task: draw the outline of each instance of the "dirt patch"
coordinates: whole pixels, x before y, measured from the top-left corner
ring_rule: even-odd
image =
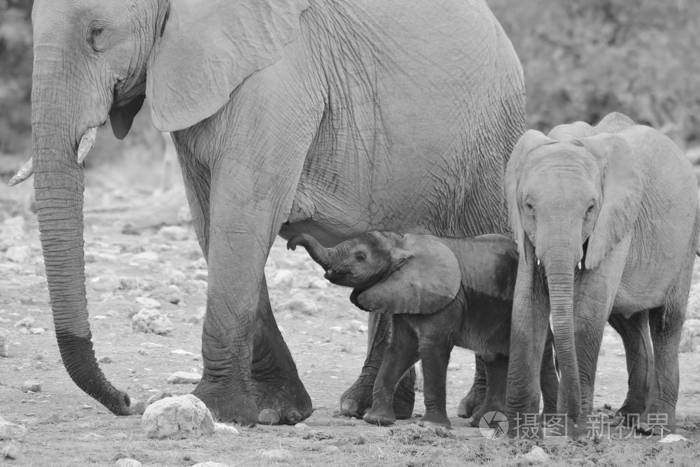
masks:
[[[386,428],[373,427],[363,422],[334,416],[340,395],[355,379],[363,361],[367,336],[366,315],[348,303],[349,290],[326,284],[319,269],[302,251],[287,252],[282,242],[275,243],[267,268],[271,298],[277,320],[313,400],[316,412],[301,426],[239,428],[239,434],[217,433],[207,438],[155,441],[146,438],[138,417],[116,417],[79,390],[69,378],[60,361],[52,325],[37,230],[33,216],[25,215],[30,186],[16,190],[0,189],[3,208],[0,271],[0,333],[6,340],[8,357],[0,357],[0,417],[27,427],[27,434],[18,444],[18,459],[3,461],[10,465],[113,465],[119,458],[132,457],[147,465],[192,465],[198,462],[215,461],[231,465],[445,465],[526,463],[534,444],[529,441],[490,440],[455,416],[449,432],[419,426],[420,417]],[[89,173],[86,225],[87,285],[92,328],[97,356],[110,381],[141,401],[161,390],[183,395],[193,388],[192,384],[168,384],[167,380],[174,372],[201,373],[200,340],[206,288],[206,268],[191,226],[183,222],[184,197],[177,189],[165,195],[154,194],[152,170],[129,174],[123,170]],[[680,354],[681,378],[679,406],[680,433],[691,441],[663,445],[654,439],[599,440],[581,443],[544,440],[540,444],[550,464],[653,465],[665,464],[697,465],[700,418],[700,356],[692,342],[688,352]],[[626,393],[626,374],[623,347],[615,332],[607,328],[598,368],[595,405],[618,407]],[[456,415],[458,401],[470,386],[474,368],[473,353],[456,348],[448,371],[448,413]],[[144,309],[155,310],[172,324],[163,333],[145,333],[133,326],[133,317]],[[32,380],[41,384],[40,392],[23,391],[23,383]],[[419,391],[415,414],[424,412]],[[689,313],[698,316],[695,301]],[[160,228],[164,222],[176,227]]]

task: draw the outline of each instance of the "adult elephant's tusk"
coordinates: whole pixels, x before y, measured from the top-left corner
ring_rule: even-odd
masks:
[[[9,186],[14,186],[26,180],[34,173],[33,158],[29,158],[22,166],[14,176],[8,182]]]
[[[95,142],[97,134],[97,127],[91,127],[82,135],[79,146],[77,156],[77,161],[80,165],[83,162],[92,148]]]

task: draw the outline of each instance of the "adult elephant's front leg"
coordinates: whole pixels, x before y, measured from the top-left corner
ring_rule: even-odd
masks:
[[[279,330],[271,309],[265,280],[263,280],[257,314],[253,351],[252,374],[255,400],[259,410],[258,421],[264,424],[294,424],[310,416],[312,412],[312,405],[311,400],[298,375],[297,369],[290,352]]]
[[[360,375],[350,388],[343,393],[340,400],[340,408],[341,414],[350,417],[362,418],[364,414],[372,405],[372,393],[376,377],[382,362],[383,356],[388,345],[390,326],[390,317],[382,313],[369,313],[367,355]],[[410,418],[413,412],[415,396],[414,388],[416,375],[413,366],[399,382],[394,393],[393,405],[394,413],[397,419],[405,419]]]

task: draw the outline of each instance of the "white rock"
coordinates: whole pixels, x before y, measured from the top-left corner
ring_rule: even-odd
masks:
[[[18,445],[14,442],[10,442],[4,446],[2,450],[0,459],[4,458],[11,459],[18,459],[20,453],[20,449]]]
[[[192,352],[181,349],[176,349],[169,352],[173,355],[186,356],[195,356],[196,354]]]
[[[239,432],[234,426],[222,423],[215,423],[214,429],[215,428],[215,433],[230,434],[236,435],[240,433]]]
[[[25,427],[21,425],[10,422],[0,417],[0,440],[20,439],[24,437],[27,431]]]
[[[260,452],[261,457],[265,459],[279,462],[290,461],[293,459],[293,455],[289,450],[283,449],[272,449],[270,450],[265,450]]]
[[[351,320],[348,326],[348,329],[355,332],[365,333],[368,329],[366,323],[363,322],[359,320],[355,319]]]
[[[24,393],[31,392],[41,392],[41,382],[40,382],[36,380],[27,380],[22,384],[21,389]]]
[[[134,300],[141,305],[146,308],[153,309],[159,309],[161,308],[161,304],[158,300],[148,297],[138,297]]]
[[[129,458],[122,458],[118,460],[117,460],[115,464],[118,467],[141,467],[142,463],[135,459]]]
[[[160,439],[170,437],[184,438],[189,437],[199,437],[205,435],[210,435],[214,433],[214,422],[210,412],[204,403],[192,394],[170,397],[155,402],[147,407],[142,417],[142,426],[146,433],[147,437]]]
[[[658,441],[661,443],[672,443],[684,441],[688,441],[688,439],[683,436],[679,434],[670,434]]]
[[[153,309],[144,308],[132,317],[132,330],[147,333],[154,333],[160,335],[169,335],[174,329],[174,325],[166,315],[157,310]]]
[[[29,246],[22,245],[20,246],[13,246],[9,248],[6,252],[6,257],[12,262],[21,264],[28,262],[31,257],[31,250]]]
[[[33,327],[29,329],[30,334],[35,335],[41,335],[45,333],[45,329],[41,327]]]
[[[27,329],[32,328],[35,320],[32,316],[27,316],[17,321],[14,325],[15,328],[25,328]]]
[[[182,371],[179,371],[174,373],[167,378],[167,382],[170,384],[197,384],[201,379],[201,375],[197,373],[186,372]]]
[[[208,462],[203,462],[195,464],[190,467],[229,467],[229,464],[217,463],[219,462],[206,461]]]
[[[310,316],[318,314],[318,308],[315,302],[305,298],[295,298],[290,300],[289,300],[281,305],[281,309],[292,313],[306,315]]]
[[[190,237],[190,233],[188,229],[179,226],[171,225],[169,226],[165,226],[160,229],[158,233],[159,235],[168,240],[177,241],[181,241],[186,240]]]
[[[549,456],[541,447],[537,446],[533,446],[529,453],[523,455],[522,459],[534,464],[545,463],[549,461]]]
[[[157,253],[150,251],[139,253],[132,256],[132,261],[148,263],[157,263],[161,260]]]
[[[307,424],[300,422],[294,425],[294,427],[295,429],[300,430],[308,430],[309,428],[309,426]]]

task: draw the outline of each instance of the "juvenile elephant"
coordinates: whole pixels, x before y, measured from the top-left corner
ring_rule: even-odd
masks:
[[[474,426],[488,410],[504,410],[513,289],[518,260],[517,248],[513,241],[501,235],[486,235],[474,238],[451,239],[425,235],[399,234],[391,232],[369,232],[343,242],[332,248],[324,248],[311,236],[304,234],[292,237],[288,242],[288,248],[305,247],[313,259],[325,269],[325,277],[333,283],[353,288],[350,301],[363,310],[392,315],[391,337],[374,384],[372,408],[364,415],[364,420],[371,424],[390,425],[396,420],[393,408],[394,390],[400,378],[416,361],[421,360],[424,376],[425,421],[445,426],[451,426],[446,411],[446,372],[451,351],[454,345],[473,350],[482,355],[486,370],[487,387],[485,401],[471,419]],[[542,387],[545,401],[545,413],[553,413],[556,408],[557,378],[551,347],[542,358]]]
[[[459,236],[508,231],[502,181],[505,162],[524,123],[524,91],[522,71],[513,47],[483,0],[400,1],[396,0],[35,0],[33,9],[34,57],[32,100],[33,159],[13,182],[19,182],[35,170],[36,207],[57,339],[64,364],[76,384],[118,415],[134,412],[128,395],[109,384],[94,358],[85,292],[83,233],[83,173],[79,164],[94,140],[94,129],[109,120],[117,137],[125,136],[146,97],[155,127],[173,134],[199,244],[208,263],[209,283],[202,342],[203,376],[194,393],[221,419],[245,423],[295,423],[311,414],[311,402],[271,312],[264,274],[264,265],[275,236],[311,231],[327,246],[374,228]],[[370,341],[366,364],[359,379],[343,397],[342,408],[359,413],[370,404],[372,384],[385,343],[386,327],[380,317],[370,319]],[[412,409],[412,383],[399,400],[405,411]]]
[[[541,357],[549,321],[553,332],[557,358],[562,375],[558,398],[558,412],[566,414],[573,436],[585,426],[583,417],[591,413],[597,360],[604,327],[607,318],[623,336],[630,375],[630,392],[624,410],[641,415],[641,422],[646,423],[648,413],[666,417],[664,428],[673,428],[678,391],[678,347],[689,291],[699,226],[697,183],[687,159],[673,142],[651,127],[638,125],[622,114],[610,114],[594,127],[582,122],[555,127],[548,135],[529,130],[520,139],[507,166],[506,193],[512,225],[520,253],[514,299],[507,395],[508,416],[537,411],[539,365],[530,364]],[[647,336],[650,326],[653,360]]]

